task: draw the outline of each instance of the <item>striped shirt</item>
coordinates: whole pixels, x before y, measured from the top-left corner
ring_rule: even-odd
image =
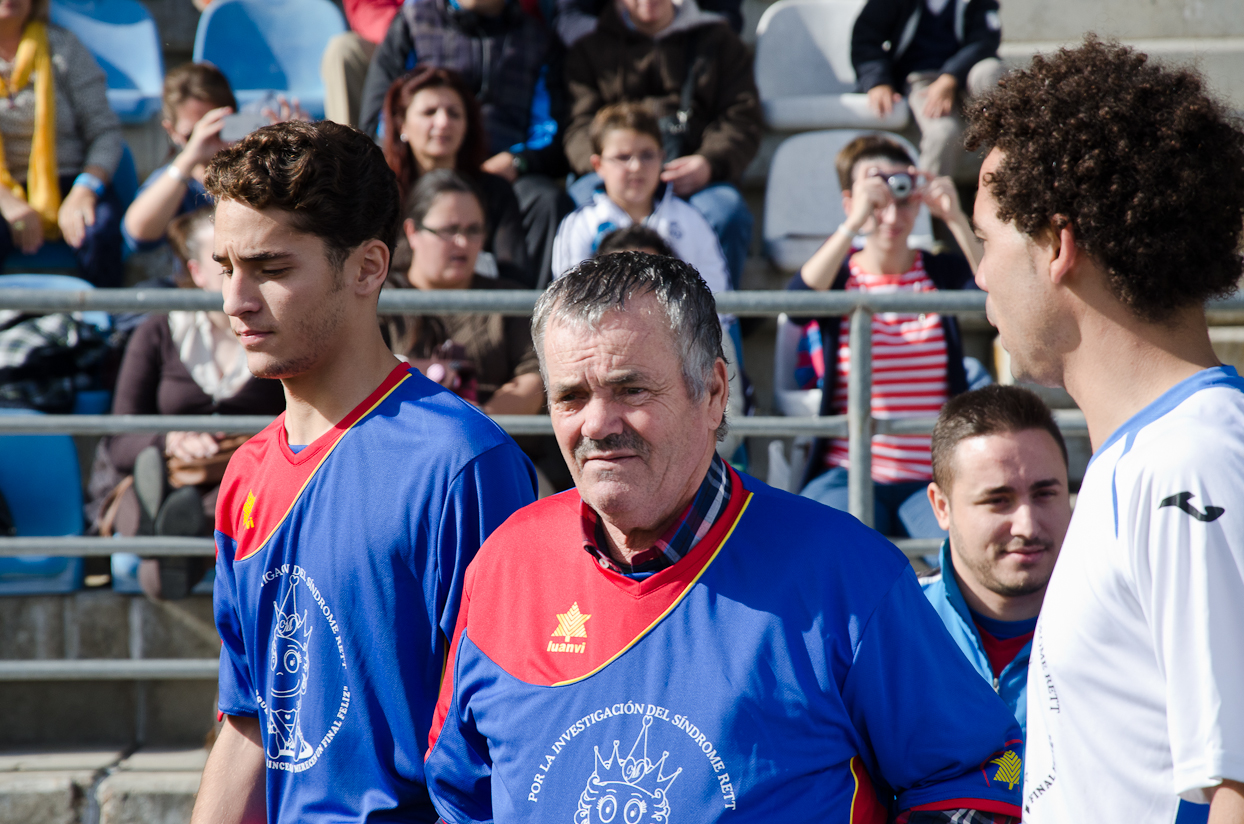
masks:
[[[872,322],[872,348],[873,376],[871,410],[874,417],[880,419],[936,416],[948,398],[947,377],[947,346],[939,314],[875,313]],[[922,435],[875,435],[872,441],[872,478],[878,483],[931,480],[931,437]],[[937,291],[935,285],[923,267],[922,253],[917,252],[910,270],[900,275],[873,274],[863,271],[853,257],[845,290],[884,293]],[[837,378],[832,405],[834,414],[847,414],[849,364],[849,318],[843,317],[839,330],[837,352]],[[827,466],[847,466],[849,462],[848,440],[832,439],[826,457]]]
[[[609,556],[604,528],[597,513],[585,502],[581,502],[584,548],[603,568],[617,571],[634,578],[643,578],[672,565],[687,555],[711,529],[724,511],[730,499],[732,488],[730,474],[721,458],[714,455],[707,473],[694,499],[681,516],[652,546],[633,557],[629,565],[619,564]]]

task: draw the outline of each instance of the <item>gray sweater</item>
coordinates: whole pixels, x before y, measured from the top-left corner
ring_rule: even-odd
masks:
[[[72,33],[55,25],[47,26],[55,83],[56,151],[59,176],[77,175],[86,165],[96,165],[114,175],[122,153],[123,140],[119,120],[107,102],[105,74],[90,53]],[[3,135],[5,162],[12,176],[20,182],[25,182],[34,129],[35,105],[34,83],[33,79],[10,100],[0,96],[0,135]],[[7,81],[12,73],[12,63],[0,58],[0,73]]]

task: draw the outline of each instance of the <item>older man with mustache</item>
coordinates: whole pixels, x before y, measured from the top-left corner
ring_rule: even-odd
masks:
[[[446,822],[661,822],[672,821],[996,822],[1018,815],[1021,731],[1008,709],[971,668],[937,620],[904,556],[849,515],[738,474],[715,454],[726,428],[727,370],[713,296],[693,268],[673,258],[624,251],[585,262],[554,283],[537,304],[533,322],[554,431],[578,487],[522,509],[495,532],[470,567],[425,761],[433,802]]]

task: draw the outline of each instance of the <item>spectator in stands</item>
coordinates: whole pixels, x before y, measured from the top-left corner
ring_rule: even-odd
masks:
[[[865,135],[851,141],[839,154],[836,162],[846,219],[791,280],[788,289],[918,293],[948,289],[974,288],[972,281],[979,245],[960,206],[956,191],[949,178],[925,179],[918,173],[905,149],[882,135]],[[935,415],[947,399],[989,379],[977,361],[966,365],[956,318],[929,313],[881,313],[872,318],[873,381],[871,414],[880,419]],[[927,500],[926,488],[931,476],[930,438],[919,435],[880,435],[873,437],[872,474],[875,492],[875,528],[884,534],[925,538],[944,538]],[[806,324],[801,342],[797,382],[805,388],[822,388],[821,415],[846,414],[849,367],[849,319],[821,318]],[[838,509],[847,509],[848,441],[842,438],[815,441],[802,494]],[[922,202],[933,216],[945,221],[970,259],[951,253],[936,254],[908,248],[908,238]],[[911,189],[909,197],[898,197],[891,187],[892,175],[903,175]],[[863,247],[856,247],[855,237],[865,233]]]
[[[165,75],[162,99],[162,125],[170,140],[170,160],[149,176],[126,212],[122,226],[127,246],[138,251],[151,250],[163,241],[170,222],[178,216],[211,204],[202,182],[207,161],[225,144],[219,137],[224,117],[237,110],[237,101],[224,74],[209,63],[184,63]]]
[[[397,125],[385,133],[382,144],[387,162],[396,175],[404,201],[422,174],[435,169],[452,169],[469,179],[482,198],[488,231],[483,250],[500,262],[510,264],[516,289],[536,286],[535,268],[529,266],[519,206],[510,183],[500,176],[481,171],[480,167],[486,155],[486,137],[478,103],[460,75],[450,70],[423,65],[395,80],[385,97],[385,121]]]
[[[595,30],[598,16],[610,0],[540,0],[539,8],[566,47],[571,47],[580,39]],[[718,13],[725,17],[736,34],[741,34],[743,22],[740,0],[705,0],[699,3],[701,10]]]
[[[384,98],[393,81],[420,63],[454,70],[463,77],[480,105],[489,142],[482,170],[508,179],[519,202],[529,259],[534,265],[538,286],[546,285],[552,274],[552,245],[560,219],[574,207],[556,179],[568,172],[558,124],[564,113],[560,46],[545,24],[525,12],[515,0],[408,0],[394,19],[369,68],[360,115],[360,128],[369,135],[392,127],[380,122]]]
[[[73,248],[81,274],[98,287],[120,286],[122,281],[120,221],[121,205],[110,183],[122,156],[123,146],[119,120],[107,102],[105,74],[82,43],[69,31],[48,23],[48,0],[16,0],[0,5],[0,91],[8,100],[0,110],[0,217],[4,225],[0,233],[0,266],[12,252],[35,253],[45,242],[62,239]]]
[[[491,313],[389,318],[387,323],[390,345],[395,353],[406,357],[451,389],[457,380],[473,381],[472,392],[465,395],[489,414],[539,414],[544,407],[544,389],[532,343],[529,318]],[[500,278],[478,275],[476,263],[488,227],[481,196],[470,180],[452,170],[433,170],[419,178],[408,200],[402,234],[413,255],[406,271],[391,268],[388,285],[432,290],[451,289],[519,289],[520,285],[506,276],[512,269],[502,262]],[[540,496],[569,487],[573,483],[553,439],[546,437],[517,437],[516,441],[537,466]],[[440,370],[426,369],[428,359],[442,361]],[[452,352],[442,347],[449,340]]]
[[[921,131],[919,167],[933,176],[954,176],[964,151],[962,141],[964,126],[961,103],[995,86],[1004,69],[996,54],[1001,40],[998,0],[868,0],[856,21],[852,34],[851,57],[857,77],[857,91],[868,93],[869,108],[879,117],[889,114],[895,102],[906,94],[913,117]]]
[[[993,385],[955,397],[943,407],[932,437],[933,480],[927,492],[939,524],[950,534],[940,551],[940,573],[921,579],[925,594],[970,662],[1012,710],[1023,729],[1026,725],[1026,685],[1031,642],[1047,585],[1071,518],[1066,446],[1049,410],[1037,395],[1021,387]]]
[[[203,185],[206,165],[213,155],[227,144],[220,137],[225,118],[237,110],[237,102],[225,75],[210,63],[186,63],[170,71],[165,77],[163,93],[163,126],[171,142],[169,162],[155,170],[142,185],[135,199],[125,213],[122,228],[127,248],[137,251],[149,251],[162,243],[170,223],[176,217],[212,203]],[[273,123],[293,119],[306,120],[307,116],[297,104],[278,96],[279,110],[264,109],[262,113]]]
[[[579,40],[567,55],[566,74],[571,106],[565,139],[567,157],[575,172],[584,176],[568,189],[578,206],[588,205],[601,182],[590,161],[594,150],[591,134],[593,118],[603,106],[626,102],[644,102],[651,107],[662,125],[662,145],[667,159],[660,179],[704,214],[717,235],[735,288],[739,284],[751,237],[753,219],[735,185],[759,146],[763,120],[749,50],[718,15],[701,11],[694,0],[619,0],[604,7],[595,31]]]
[[[633,224],[625,228],[615,229],[601,238],[595,256],[599,257],[608,254],[624,251],[635,251],[670,257],[675,256],[672,250],[658,232],[642,224]]]
[[[280,382],[254,378],[246,366],[246,357],[223,312],[179,311],[148,316],[131,337],[118,376],[113,405],[113,414],[174,415],[278,415],[285,407]],[[101,535],[154,535],[202,536],[212,535],[217,488],[229,458],[247,436],[222,436],[210,433],[173,431],[166,434],[124,434],[105,437],[97,453],[90,492],[100,501],[96,525]],[[203,207],[174,219],[168,231],[172,247],[186,268],[185,286],[219,293],[223,278],[221,265],[213,260],[213,229],[211,209]],[[145,558],[138,576],[145,592],[155,598],[183,597],[212,565],[209,559],[189,558]]]
[[[346,20],[350,30],[330,39],[322,56],[321,73],[325,89],[325,118],[346,125],[357,126],[359,122],[361,98],[368,68],[377,45],[383,38],[402,4],[402,0],[346,0],[343,4]]]
[[[483,277],[474,270],[488,228],[480,194],[470,182],[454,170],[436,170],[421,176],[410,196],[402,231],[412,250],[412,260],[404,278],[391,271],[390,278],[397,284],[425,290],[464,289],[519,289],[520,285],[509,279]],[[462,345],[476,368],[479,404],[488,414],[536,414],[544,404],[543,387],[530,336],[530,318],[492,314],[449,314],[438,318],[449,338]],[[426,357],[442,342],[438,340],[410,340],[404,343],[395,340],[390,342],[396,353]]]
[[[554,273],[559,277],[596,253],[601,238],[613,229],[643,224],[657,232],[671,248],[675,256],[694,266],[713,292],[730,291],[731,283],[722,251],[711,226],[701,213],[676,194],[674,185],[661,182],[663,156],[660,127],[647,103],[628,102],[600,108],[593,119],[590,134],[592,145],[591,166],[602,182],[604,190],[595,192],[591,200],[561,221],[554,249]]]

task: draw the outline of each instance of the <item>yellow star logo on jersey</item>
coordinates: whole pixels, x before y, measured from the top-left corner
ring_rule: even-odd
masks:
[[[255,527],[253,515],[254,508],[256,504],[256,497],[253,492],[248,490],[248,494],[244,503],[242,515],[243,523],[243,529]]]
[[[566,613],[556,615],[558,622],[556,630],[552,633],[552,637],[562,636],[568,644],[572,638],[587,638],[585,623],[592,615],[581,613],[579,605],[575,601]]]
[[[1013,789],[1014,785],[1020,782],[1022,775],[1022,761],[1014,752],[1009,750],[999,758],[993,759],[990,763],[997,764],[998,768],[992,780],[1001,781],[1008,783],[1008,790]]]

